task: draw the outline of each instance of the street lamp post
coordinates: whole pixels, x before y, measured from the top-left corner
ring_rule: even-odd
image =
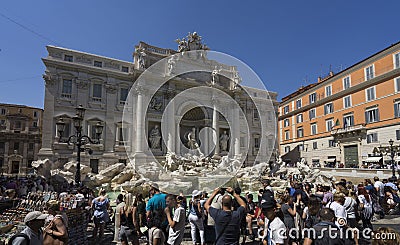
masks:
[[[85,151],[84,145],[88,143],[96,144],[100,144],[100,136],[103,131],[103,126],[99,121],[95,126],[95,138],[93,139],[86,135],[82,135],[82,126],[84,118],[85,110],[80,104],[76,109],[76,115],[72,118],[75,130],[75,134],[70,136],[65,140],[62,139],[65,128],[65,123],[62,117],[56,122],[57,128],[59,135],[59,142],[64,142],[69,144],[72,143],[77,147],[77,162],[75,179],[75,183],[78,187],[81,182],[80,164],[81,162],[81,152]],[[89,150],[90,155],[92,150]]]

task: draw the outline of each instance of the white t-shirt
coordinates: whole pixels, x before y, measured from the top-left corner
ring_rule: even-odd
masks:
[[[349,218],[356,218],[355,212],[356,202],[352,197],[345,197],[344,207],[346,210],[348,219]]]
[[[168,240],[167,243],[173,245],[171,244],[175,244],[177,245],[182,243],[183,235],[184,235],[185,223],[185,209],[182,207],[180,207],[176,209],[174,214],[173,221],[175,221],[175,225],[174,228],[170,227],[169,230]]]
[[[347,212],[344,206],[336,202],[331,202],[327,204],[326,207],[329,208],[334,211],[336,219],[336,220],[335,224],[340,227],[345,226],[343,225],[347,224]]]
[[[374,188],[379,188],[379,196],[382,197],[384,196],[384,184],[380,181],[376,181],[374,184]]]
[[[267,239],[268,233],[269,235],[271,240],[271,244],[273,245],[278,244],[284,244],[285,240],[286,236],[287,238],[286,231],[286,227],[284,223],[277,217],[275,217],[275,219],[268,225],[269,221],[266,217],[265,220],[264,239]]]
[[[154,227],[152,227],[149,231],[149,244],[152,245],[153,245],[153,240],[154,238],[158,238],[160,239],[160,243],[158,244],[164,244],[165,242],[165,237],[163,231],[161,229]]]

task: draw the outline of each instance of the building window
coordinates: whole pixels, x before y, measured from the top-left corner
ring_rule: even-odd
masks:
[[[396,130],[396,140],[400,140],[400,130]],[[0,148],[1,150],[1,146]],[[4,148],[4,145],[3,146]]]
[[[317,142],[313,142],[313,150],[318,149],[318,145]]]
[[[316,93],[315,92],[309,95],[309,104],[315,103],[316,101]]]
[[[254,147],[255,149],[259,149],[260,145],[260,139],[257,137],[255,137],[254,140]]]
[[[378,142],[378,134],[376,133],[369,133],[371,134],[367,134],[367,143],[371,143]]]
[[[21,121],[15,121],[14,128],[15,129],[20,130],[22,127]]]
[[[127,88],[121,88],[120,91],[120,104],[125,104],[126,102],[126,101],[128,95],[128,91],[129,92]]]
[[[88,121],[87,126],[88,126],[87,131],[89,135],[89,137],[93,139],[97,139],[96,128],[96,123],[97,125],[98,121]],[[99,140],[102,139],[102,135],[99,135]]]
[[[290,131],[288,130],[286,131],[285,132],[285,140],[289,140],[290,138]]]
[[[33,126],[34,128],[38,127],[38,122],[36,121],[33,122]]]
[[[128,130],[130,129],[126,128],[122,128],[122,126],[118,126],[120,127],[117,127],[117,144],[121,146],[125,145],[128,140]]]
[[[5,143],[4,142],[0,142],[0,150],[4,151],[5,149]]]
[[[325,91],[326,97],[333,95],[332,94],[332,86],[330,85],[325,87]]]
[[[312,109],[310,109],[309,114],[309,118],[310,120],[316,118],[316,109],[314,108]]]
[[[296,101],[296,109],[300,109],[302,106],[302,101],[303,100],[299,99],[297,100]]]
[[[73,62],[73,56],[71,55],[64,55],[64,61]]]
[[[368,124],[369,123],[378,122],[379,120],[379,110],[376,106],[375,108],[367,109],[365,112],[366,123]]]
[[[400,92],[400,77],[398,77],[394,79],[395,83],[395,90],[396,92]]]
[[[286,154],[287,153],[290,152],[290,146],[285,146],[284,150]]]
[[[0,126],[4,126],[5,125],[5,121],[6,120],[2,119],[0,121]]]
[[[284,114],[285,114],[289,113],[289,105],[288,105],[284,107]]]
[[[324,109],[325,115],[333,113],[334,109],[332,101],[331,103],[325,104]]]
[[[102,62],[100,61],[94,61],[94,66],[97,67],[102,67]]]
[[[303,114],[301,113],[297,115],[296,118],[296,122],[299,123],[303,122]]]
[[[311,135],[316,135],[317,133],[317,125],[318,124],[314,123],[312,124],[311,125]]]
[[[346,128],[354,125],[354,117],[351,113],[350,115],[344,115],[343,120],[343,127]]]
[[[335,147],[336,145],[336,144],[335,140],[328,140],[328,147]]]
[[[93,84],[92,91],[92,96],[93,101],[101,101],[102,95],[102,85],[100,84]]]
[[[299,138],[304,137],[304,131],[302,127],[301,127],[297,129],[297,137]]]
[[[127,73],[129,72],[129,67],[123,66],[122,65],[121,71]]]
[[[400,68],[400,53],[398,53],[394,55],[394,68],[397,69],[395,68]]]
[[[37,118],[37,111],[34,111],[33,113],[33,117],[36,118]]]
[[[400,100],[396,101],[395,100],[394,107],[394,117],[396,118],[400,118]]]
[[[300,151],[304,151],[304,146],[305,145],[301,144],[299,145],[298,146],[298,150]]]
[[[288,127],[290,124],[289,119],[284,119],[284,127]]]
[[[366,100],[367,102],[370,101],[374,100],[376,97],[375,91],[375,87],[371,87],[367,89],[366,90]]]
[[[2,108],[0,111],[1,116],[2,115],[5,115],[6,113],[6,109]]]
[[[99,160],[97,159],[90,159],[90,168],[92,169],[92,173],[98,174],[99,170],[98,172],[99,168],[98,170]]]
[[[352,106],[351,99],[351,95],[350,95],[348,96],[347,96],[343,98],[344,104],[344,108],[348,108]]]
[[[351,84],[350,80],[350,76],[346,76],[348,77],[343,78],[343,90],[345,90],[349,88],[350,88]]]
[[[267,111],[267,119],[268,121],[272,121],[273,119],[273,112],[271,111]]]
[[[259,114],[257,109],[254,109],[253,112],[253,119],[255,120],[259,120]]]
[[[34,143],[29,143],[28,148],[29,150],[33,150],[34,148]]]
[[[330,119],[326,120],[326,128],[327,132],[330,132],[332,129],[334,124],[333,119]]]
[[[19,149],[19,142],[14,142],[13,149],[14,150],[18,151]]]
[[[72,94],[72,80],[67,79],[63,79],[62,88],[62,92],[61,97],[67,98],[71,98]]]
[[[374,66],[372,65],[366,68],[365,69],[365,80],[369,80],[373,78],[374,78]]]
[[[64,131],[62,132],[62,136],[65,140],[66,139],[70,136],[71,122],[69,119],[64,119],[65,124]],[[60,137],[59,132],[56,124],[56,133],[57,137]],[[57,118],[56,120],[58,120]]]

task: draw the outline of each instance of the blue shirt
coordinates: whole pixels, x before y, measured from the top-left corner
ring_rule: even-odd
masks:
[[[398,190],[397,186],[393,183],[391,182],[386,183],[384,186],[388,186],[392,188],[393,190],[397,191]]]
[[[159,210],[159,209],[164,210],[166,206],[166,194],[160,193],[156,193],[158,194],[154,194],[152,198],[150,198],[146,206],[146,211],[150,211]]]

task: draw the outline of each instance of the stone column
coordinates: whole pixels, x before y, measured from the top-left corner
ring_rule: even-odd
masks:
[[[138,87],[137,90],[137,96],[136,115],[136,153],[143,153],[144,147],[142,144],[142,139],[144,136],[144,129],[145,131],[144,122],[143,103],[143,89]]]
[[[7,140],[4,144],[4,153],[2,171],[4,173],[9,173],[8,169],[9,165],[8,161],[9,149],[9,143]]]
[[[175,150],[176,154],[181,155],[180,149],[181,145],[180,132],[180,125],[179,125],[181,118],[180,116],[176,116],[175,118],[176,128],[175,134],[176,138],[175,136],[176,142],[175,140],[176,146]]]
[[[216,145],[215,146],[214,155],[219,155],[220,151],[219,144],[219,115],[217,105],[218,101],[219,102],[214,96],[212,99],[213,107],[213,111],[212,128],[213,128],[215,133],[213,136],[213,141],[214,141]],[[214,138],[215,137],[217,138]]]
[[[233,103],[232,106],[232,121],[231,140],[231,144],[233,144],[234,156],[235,157],[239,157],[240,153],[240,121],[239,106],[237,103]]]
[[[116,127],[114,119],[115,109],[117,103],[119,102],[117,98],[118,93],[117,92],[117,87],[114,85],[110,84],[106,85],[106,107],[105,111],[106,113],[104,129],[105,133],[104,134],[104,149],[105,153],[110,153],[114,151],[114,147],[116,139]]]
[[[144,162],[146,157],[144,153],[145,146],[144,143],[145,123],[144,124],[145,119],[144,110],[145,110],[144,105],[144,100],[145,90],[142,85],[137,85],[136,84],[135,89],[137,95],[136,112],[136,135],[135,142],[136,144],[134,156],[135,165],[137,163],[142,163]]]
[[[38,154],[38,159],[47,159],[45,158],[53,159],[53,152],[52,147],[53,141],[55,137],[56,131],[55,133],[54,116],[55,99],[54,97],[57,93],[57,86],[56,86],[59,82],[54,75],[48,73],[43,76],[45,81],[45,90],[44,107],[42,129],[42,146]]]
[[[20,164],[19,169],[19,173],[22,174],[26,174],[28,162],[27,163],[28,151],[28,142],[24,142],[23,145],[23,151],[22,155],[23,157]]]
[[[176,129],[175,122],[175,108],[174,101],[170,101],[170,103],[168,106],[167,117],[168,123],[167,121],[168,133],[167,144],[168,152],[175,152],[175,140],[176,136],[175,129]]]

